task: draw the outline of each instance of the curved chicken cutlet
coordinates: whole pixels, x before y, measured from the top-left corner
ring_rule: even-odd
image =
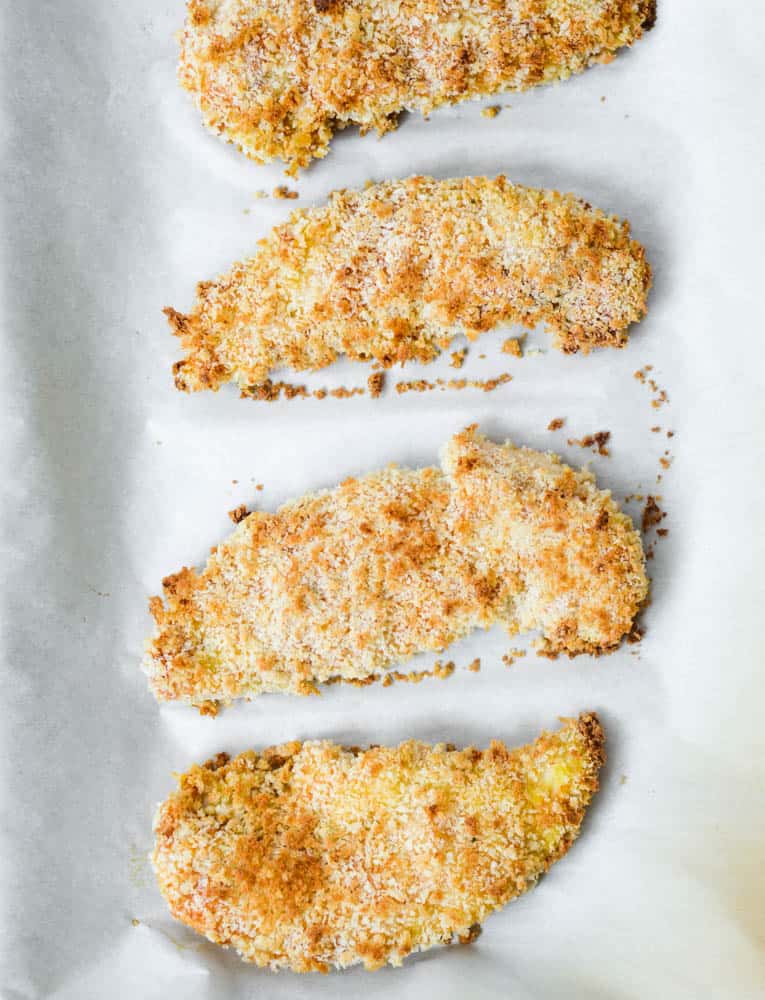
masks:
[[[598,490],[590,473],[573,471],[554,456],[490,442],[470,428],[450,440],[443,453],[443,469],[406,470],[393,467],[289,503],[274,514],[252,512],[215,551],[202,573],[186,568],[164,581],[164,597],[150,601],[156,627],[143,662],[156,698],[201,704],[276,691],[309,694],[326,680],[366,680],[420,652],[441,650],[475,629],[502,622],[510,633],[538,628],[547,652],[573,654],[612,650],[629,631],[648,590],[640,536],[606,491]]]
[[[181,36],[179,83],[193,95],[207,128],[230,141],[259,164],[282,158],[291,174],[327,153],[334,131],[357,124],[363,133],[374,129],[381,135],[396,127],[398,114],[406,109],[427,114],[438,106],[564,79],[594,63],[611,61],[616,51],[640,38],[655,18],[655,0],[503,0],[479,5],[466,0],[275,0],[190,0],[185,28]]]
[[[316,370],[331,364],[342,352],[354,360],[375,360],[386,366],[411,360],[429,362],[461,332],[472,339],[503,322],[549,325],[558,347],[567,352],[624,344],[628,325],[644,317],[651,274],[642,246],[630,237],[628,224],[606,215],[573,196],[512,185],[504,176],[436,180],[420,176],[374,185],[363,191],[337,191],[324,208],[297,211],[263,241],[257,254],[214,281],[199,284],[197,305],[188,316],[169,308],[164,310],[187,355],[175,365],[176,386],[183,390],[218,389],[223,382],[234,381],[244,390],[262,384],[273,369]]]
[[[400,964],[409,953],[458,940],[473,940],[483,919],[529,888],[572,845],[598,782],[598,772],[604,760],[604,735],[595,714],[569,720],[554,734],[545,733],[529,746],[510,750],[496,740],[484,751],[409,741],[395,748],[345,749],[328,742],[293,743],[228,759],[225,753],[180,777],[179,787],[158,810],[153,862],[161,890],[175,917],[216,943],[235,948],[242,957],[261,966],[305,972],[362,963],[369,969]]]

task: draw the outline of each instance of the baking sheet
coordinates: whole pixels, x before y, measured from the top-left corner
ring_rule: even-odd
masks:
[[[3,701],[0,994],[4,999],[353,997],[536,998],[752,997],[765,995],[763,842],[765,734],[762,725],[762,336],[759,323],[762,211],[763,8],[665,0],[656,29],[631,52],[562,86],[503,98],[501,115],[488,121],[475,103],[406,121],[381,141],[349,131],[336,139],[329,156],[298,179],[299,202],[254,197],[286,181],[278,167],[257,167],[206,133],[174,78],[181,1],[2,4],[2,319],[3,451],[2,602]],[[390,461],[431,464],[447,435],[474,421],[494,437],[558,451],[575,464],[592,457],[565,440],[608,428],[613,455],[591,459],[600,480],[618,496],[660,491],[669,534],[656,545],[645,640],[602,660],[500,662],[512,643],[498,631],[475,635],[448,652],[461,668],[480,655],[482,672],[387,688],[329,688],[319,700],[268,696],[209,720],[184,707],[156,707],[137,665],[149,622],[145,603],[168,571],[196,562],[231,528],[225,512],[241,503],[264,508]],[[171,773],[211,754],[298,738],[327,737],[356,744],[418,738],[484,745],[493,736],[520,743],[585,708],[601,712],[609,737],[609,765],[580,840],[537,888],[489,920],[477,943],[411,958],[402,969],[300,977],[256,970],[176,924],[166,911],[147,865],[153,809],[172,787]],[[499,353],[505,329],[472,346],[464,375],[481,378],[508,369],[514,381],[498,390],[397,395],[392,381],[450,374],[445,362],[393,376],[382,399],[240,402],[234,388],[191,398],[174,392],[168,370],[177,353],[159,308],[190,306],[195,282],[227,267],[295,206],[321,203],[331,189],[418,172],[440,175],[502,172],[520,182],[569,190],[630,219],[656,271],[649,315],[625,351],[563,359],[536,330],[520,360]],[[342,364],[307,381],[310,386],[364,385],[366,369]],[[633,372],[646,364],[671,401],[658,411]],[[568,422],[556,435],[545,428],[558,415]]]

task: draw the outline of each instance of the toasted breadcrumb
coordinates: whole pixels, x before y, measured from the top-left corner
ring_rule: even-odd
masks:
[[[255,256],[235,265],[226,275],[197,285],[197,303],[189,315],[168,307],[165,313],[187,356],[174,366],[176,386],[183,391],[215,390],[230,380],[251,396],[268,383],[272,369],[319,370],[343,354],[354,360],[375,360],[385,367],[408,361],[430,362],[461,332],[473,339],[504,321],[532,326],[546,321],[558,347],[567,352],[625,344],[628,326],[644,316],[651,273],[642,247],[630,238],[628,224],[596,210],[573,196],[515,186],[504,177],[439,180],[421,176],[374,185],[363,191],[336,191],[326,207],[299,210],[264,238]]]
[[[410,470],[393,467],[293,501],[274,514],[254,511],[218,546],[202,572],[187,568],[163,580],[164,594],[149,603],[157,627],[143,663],[159,700],[224,701],[275,690],[309,695],[330,678],[364,679],[403,662],[418,652],[440,652],[457,639],[499,621],[512,633],[539,628],[545,650],[573,654],[611,650],[629,630],[648,591],[640,536],[606,491],[598,491],[591,472],[574,472],[555,456],[490,442],[471,427],[446,443],[441,467]]]
[[[525,339],[525,335],[521,337],[508,338],[503,342],[502,347],[503,352],[519,358],[523,356],[522,346]]]
[[[368,376],[367,383],[369,394],[372,398],[379,398],[383,392],[385,384],[385,372],[374,372]]]
[[[462,368],[467,352],[465,348],[451,353],[450,367],[457,369]]]
[[[493,119],[497,117],[501,110],[501,106],[497,105],[486,107],[481,110],[481,115],[488,119]]]
[[[588,435],[580,439],[567,439],[568,446],[577,446],[583,448],[589,448],[595,451],[602,456],[608,457],[610,454],[607,444],[611,436],[611,431],[599,431],[594,434]]]
[[[517,659],[522,658],[526,656],[526,651],[523,649],[511,649],[507,654],[502,655],[502,661],[507,667],[511,667]]]
[[[298,192],[289,188],[285,185],[282,185],[275,187],[272,193],[274,198],[282,200],[296,200],[299,196]]]
[[[556,431],[560,429],[564,426],[565,422],[565,418],[558,417],[551,420],[547,427],[547,430],[552,432]]]
[[[158,883],[174,917],[215,943],[235,949],[246,960],[275,970],[326,971],[362,963],[368,969],[401,964],[408,954],[440,945],[474,940],[486,918],[532,886],[572,846],[597,785],[604,758],[604,733],[595,714],[584,714],[523,748],[509,749],[497,740],[484,750],[408,741],[397,747],[344,748],[326,741],[295,742],[234,757],[222,754],[180,776],[178,787],[156,812],[152,860]]]
[[[655,19],[655,0],[504,0],[480,7],[465,0],[408,0],[396,4],[381,0],[194,0],[189,0],[186,24],[180,39],[179,83],[192,94],[206,126],[261,164],[279,157],[293,174],[327,154],[334,131],[357,124],[363,134],[375,129],[380,136],[396,127],[399,113],[406,109],[427,115],[439,106],[565,79],[595,63],[610,63],[617,50],[638,40]]]

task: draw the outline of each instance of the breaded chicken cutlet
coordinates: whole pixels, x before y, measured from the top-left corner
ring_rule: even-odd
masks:
[[[286,504],[275,514],[256,512],[244,518],[228,540],[215,548],[203,572],[187,568],[163,581],[164,595],[149,602],[156,626],[143,663],[158,700],[181,700],[198,706],[276,691],[310,695],[321,682],[368,680],[419,652],[440,651],[473,630],[501,622],[509,632],[540,629],[547,653],[597,653],[613,649],[631,629],[648,587],[640,538],[629,519],[587,471],[574,471],[552,455],[488,441],[471,427],[446,443],[441,468],[407,469],[392,467]]]
[[[361,963],[370,969],[399,964],[412,952],[475,937],[482,920],[531,887],[572,846],[598,782],[598,772],[604,760],[604,735],[595,714],[585,714],[525,747],[510,750],[496,740],[484,751],[409,741],[395,748],[346,749],[328,742],[289,743],[262,752],[244,752],[231,761],[225,753],[181,776],[178,788],[158,810],[153,861],[159,885],[173,915],[215,943],[235,948],[244,959],[275,969],[322,972]]]
[[[403,109],[427,114],[439,106],[565,79],[595,63],[610,62],[618,49],[633,44],[655,20],[655,0],[497,0],[483,5],[464,0],[407,0],[397,3],[379,0],[190,0],[181,46],[178,80],[193,96],[206,126],[261,164],[280,157],[292,175],[327,153],[333,132],[357,124],[363,134],[374,129],[381,135],[395,127]]]
[[[513,185],[504,176],[439,180],[417,175],[406,180],[375,184],[362,191],[336,191],[325,207],[298,211],[263,240],[255,256],[233,266],[227,274],[198,286],[198,302],[188,316],[168,307],[165,312],[187,356],[174,367],[176,386],[185,391],[216,389],[231,380],[244,390],[262,384],[273,369],[318,370],[332,363],[342,353],[354,360],[376,361],[386,367],[411,360],[430,362],[460,332],[472,339],[505,321],[532,327],[543,321],[554,334],[556,346],[569,353],[601,346],[623,346],[629,325],[643,318],[652,275],[642,246],[630,237],[629,225],[570,195]]]

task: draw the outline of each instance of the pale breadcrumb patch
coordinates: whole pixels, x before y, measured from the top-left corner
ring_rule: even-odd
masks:
[[[536,628],[548,653],[597,653],[613,649],[629,631],[648,590],[640,536],[607,491],[598,490],[591,472],[576,472],[553,455],[488,441],[472,427],[453,438],[444,449],[441,466],[412,470],[391,467],[288,503],[275,513],[253,512],[213,552],[204,571],[185,568],[163,580],[163,595],[149,602],[157,626],[143,663],[158,700],[223,701],[277,690],[309,695],[331,678],[365,681],[421,652],[441,652],[455,640],[499,622],[512,634]]]
[[[224,753],[180,776],[178,788],[158,809],[152,860],[160,888],[174,916],[216,944],[235,948],[244,959],[272,969],[323,971],[362,963],[368,969],[400,964],[409,953],[453,942],[474,940],[485,918],[525,891],[568,850],[578,834],[604,759],[604,734],[595,714],[585,714],[527,746],[510,750],[496,740],[485,750],[408,742],[397,747],[345,748],[326,742],[291,743],[229,759]]]
[[[610,62],[617,50],[638,40],[655,18],[655,0],[508,0],[479,6],[467,0],[401,0],[210,0],[189,0],[186,24],[180,38],[179,83],[192,94],[206,126],[261,164],[280,157],[293,175],[327,153],[334,132],[356,124],[363,134],[375,129],[379,136],[396,127],[399,113],[405,109],[426,115],[439,106],[562,80],[592,64]]]
[[[375,184],[362,191],[335,191],[325,207],[299,210],[262,240],[256,254],[217,279],[198,284],[196,305],[189,315],[168,307],[164,311],[187,356],[173,367],[177,387],[183,391],[214,390],[231,380],[250,396],[267,384],[274,369],[317,370],[332,364],[341,353],[356,361],[375,361],[385,367],[409,361],[430,362],[460,333],[472,340],[505,321],[531,328],[544,321],[560,349],[570,353],[604,346],[623,347],[629,325],[644,317],[651,274],[642,246],[630,237],[629,225],[572,196],[513,185],[504,176],[440,180],[417,175],[406,180]]]

